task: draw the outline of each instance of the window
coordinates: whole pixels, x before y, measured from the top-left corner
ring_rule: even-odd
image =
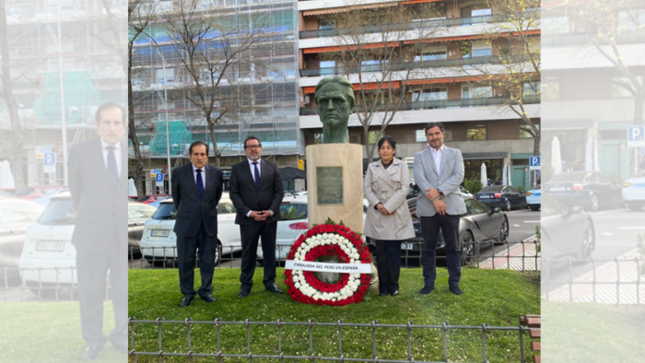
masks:
[[[612,97],[633,97],[635,93],[634,86],[629,78],[625,77],[613,77],[612,82]],[[642,76],[637,76],[637,81],[642,85],[643,83]]]
[[[525,82],[523,85],[523,95],[524,97],[539,96],[541,92],[540,91],[540,82]]]
[[[490,8],[486,8],[488,9],[472,9],[471,12],[471,17],[483,16],[492,15],[492,9]]]
[[[491,86],[462,86],[462,99],[477,98],[488,98],[492,97],[492,90]]]
[[[465,201],[465,202],[468,212],[473,215],[481,214],[485,214],[490,212],[490,208],[489,208],[485,205],[479,201],[474,199],[469,199]]]
[[[544,91],[541,95],[541,99],[546,100],[552,100],[559,99],[560,95],[559,94],[559,81],[554,78],[547,78],[541,83],[544,83]]]
[[[157,83],[159,84],[163,84],[167,80],[168,84],[173,82],[175,77],[173,68],[168,69],[167,67],[165,70],[165,78],[164,75],[164,69],[157,69],[156,73]]]
[[[318,29],[321,30],[330,30],[335,28],[335,24],[331,23],[329,20],[323,19],[318,19]]]
[[[533,131],[532,127],[528,125],[520,125],[519,128],[519,137],[520,139],[527,138],[534,138]],[[535,125],[538,129],[539,132],[539,125]]]
[[[429,88],[431,89],[426,89],[419,91],[414,92],[413,97],[414,102],[422,101],[445,100],[447,99],[447,88]]]
[[[320,64],[320,68],[331,68],[335,67],[335,61],[331,60],[333,61],[321,61]]]
[[[314,133],[314,144],[322,144],[322,133]]]
[[[130,219],[147,219],[152,217],[156,210],[156,208],[143,204],[136,203],[128,204],[128,214]]]
[[[413,62],[425,61],[429,61],[445,59],[447,58],[447,47],[430,47],[423,49],[420,55],[416,55]]]
[[[639,9],[632,9],[634,10],[623,11],[619,11],[618,16],[618,25],[619,31],[636,30],[642,29],[645,24],[645,10]]]
[[[416,130],[416,142],[427,142],[427,138],[423,129],[419,130]]]
[[[479,126],[468,128],[467,131],[467,140],[486,140],[486,130],[485,126],[481,125],[477,125]]]
[[[378,141],[379,131],[370,131],[369,134],[369,143],[372,144],[376,144]]]
[[[471,50],[472,57],[477,57],[492,56],[492,45],[490,44],[482,43],[478,43],[474,42],[472,45]]]
[[[280,204],[280,213],[283,220],[292,220],[307,219],[307,204]]]

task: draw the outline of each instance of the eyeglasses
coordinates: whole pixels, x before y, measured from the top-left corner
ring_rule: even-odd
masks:
[[[255,148],[256,149],[260,149],[261,147],[261,145],[248,145],[244,147],[246,148],[244,149],[251,149]]]

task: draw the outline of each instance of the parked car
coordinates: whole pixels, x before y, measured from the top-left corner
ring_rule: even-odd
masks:
[[[521,208],[523,209],[527,207],[526,195],[513,186],[507,185],[494,185],[484,187],[477,193],[473,196],[478,200],[490,207],[498,207],[504,210],[509,211],[515,208]]]
[[[645,205],[645,170],[626,180],[623,184],[622,194],[623,200],[630,210],[635,211],[640,211]]]
[[[19,261],[25,242],[25,237],[29,226],[36,222],[45,208],[31,201],[2,197],[0,197],[0,287],[5,287],[5,280],[10,284],[16,284],[20,281],[20,276],[18,271]],[[5,267],[7,272],[5,277]]]
[[[128,248],[128,256],[131,260],[136,256],[140,256],[140,245],[143,235],[145,222],[153,216],[157,209],[155,207],[141,203],[129,202],[128,205]]]
[[[300,236],[302,234],[306,233],[308,228],[307,201],[307,195],[302,196],[290,197],[284,197],[280,207],[280,212],[282,219],[277,223],[276,244],[276,260],[285,260],[289,252],[291,247]],[[263,251],[259,243],[257,254],[259,259],[263,259]]]
[[[476,252],[476,247],[475,242],[479,242],[481,247],[485,247],[492,244],[506,241],[510,233],[510,229],[507,215],[497,207],[490,208],[485,204],[473,198],[463,198],[468,212],[460,217],[459,231],[459,235],[462,257],[462,263],[469,264]],[[420,257],[423,243],[422,231],[419,217],[413,212],[412,218],[416,236],[413,238],[402,242],[402,255],[408,258],[413,257]],[[445,241],[441,231],[439,237],[437,244],[437,256],[445,256]],[[367,239],[371,249],[374,247],[374,241],[370,238]]]
[[[161,263],[168,261],[174,263],[177,258],[177,253],[176,249],[177,237],[173,230],[176,220],[176,209],[171,197],[160,202],[160,205],[150,219],[145,222],[145,227],[140,244],[142,255],[150,264]],[[217,240],[219,247],[216,251],[215,262],[215,266],[221,262],[222,254],[231,254],[242,250],[239,230],[239,226],[234,223],[236,212],[235,208],[227,193],[225,191],[217,207],[218,213],[218,238]]]
[[[20,188],[10,195],[12,196],[10,197],[31,200],[43,197],[62,190],[63,189],[67,189],[67,186],[58,186],[53,185],[49,186],[42,186],[28,187]]]
[[[0,197],[9,197],[19,189],[16,188],[0,188]]]
[[[536,211],[540,209],[541,199],[541,190],[539,186],[537,187],[538,188],[532,189],[526,193],[526,201],[529,207],[532,211]]]
[[[595,211],[601,208],[613,207],[620,208],[623,204],[622,185],[600,172],[592,171],[573,171],[575,172],[561,173],[556,175],[547,182],[542,185],[542,190],[569,207],[576,205],[582,206],[586,211]]]
[[[589,258],[595,249],[595,233],[594,224],[590,214],[577,205],[573,206],[567,206],[549,194],[545,193],[542,197],[543,201],[541,205],[541,232],[542,256],[544,259],[555,258],[565,258],[568,256],[574,256],[581,259]]]
[[[164,200],[171,196],[168,194],[159,194],[157,195],[151,195],[141,196],[136,199],[136,202],[147,204],[153,204],[162,200]]]
[[[37,198],[33,199],[34,202],[39,204],[45,207],[49,204],[51,198],[57,195],[65,192],[68,191],[68,188],[64,188],[42,197]]]
[[[462,186],[460,186],[460,191],[463,197],[466,197],[473,198],[473,194],[472,194]]]
[[[28,229],[23,250],[19,260],[19,267],[27,270],[21,271],[23,283],[37,295],[39,286],[50,287],[50,290],[42,290],[41,293],[53,293],[56,283],[63,287],[78,283],[75,268],[76,251],[71,242],[76,220],[76,211],[69,192],[64,192],[52,197],[48,206],[42,213],[35,224]],[[134,249],[138,248],[140,237],[143,232],[143,219],[154,212],[154,208],[138,203],[128,203],[128,246]],[[42,268],[39,274],[38,267]],[[58,272],[54,269],[58,267]]]

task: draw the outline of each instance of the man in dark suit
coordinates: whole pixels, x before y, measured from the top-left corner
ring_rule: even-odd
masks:
[[[252,278],[255,270],[258,241],[261,236],[264,258],[264,275],[263,282],[266,289],[274,293],[281,294],[282,292],[275,283],[276,272],[275,263],[275,251],[277,224],[281,217],[279,208],[283,198],[283,187],[281,177],[275,164],[265,160],[261,160],[262,148],[260,141],[257,137],[249,136],[244,143],[245,153],[248,159],[235,165],[231,169],[230,186],[230,197],[237,210],[235,223],[240,225],[240,230],[243,252],[241,270],[241,291],[238,297],[243,299],[250,293],[253,282]]]
[[[172,175],[172,198],[177,211],[174,231],[177,236],[177,251],[180,289],[184,297],[180,304],[183,308],[189,306],[196,294],[194,287],[194,271],[197,251],[199,252],[200,268],[202,284],[197,293],[205,302],[215,302],[216,300],[212,295],[212,283],[217,247],[217,206],[222,194],[223,177],[220,169],[207,165],[209,148],[204,142],[198,141],[190,145],[189,152],[191,163],[174,169]]]
[[[76,262],[82,336],[88,345],[82,356],[83,362],[96,359],[108,339],[117,350],[127,354],[127,313],[128,309],[127,262],[127,235],[128,231],[127,198],[128,193],[127,172],[127,144],[124,138],[126,126],[124,108],[114,103],[107,103],[100,106],[96,112],[95,121],[99,137],[73,145],[68,162],[68,186],[76,211],[76,222],[71,242],[76,248]],[[103,333],[103,309],[108,271],[110,283],[110,297],[112,301],[115,318],[115,328],[107,338]]]

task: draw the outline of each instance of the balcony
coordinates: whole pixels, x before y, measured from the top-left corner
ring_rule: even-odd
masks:
[[[500,97],[493,97],[491,98],[478,98],[447,100],[442,100],[422,101],[405,103],[401,104],[399,111],[450,108],[476,107],[500,105],[508,104],[509,100],[508,98]],[[314,115],[318,114],[318,107],[300,107],[300,116],[309,115]],[[524,104],[539,104],[541,100],[539,96],[524,97]],[[386,111],[390,109],[389,105],[382,105],[377,107],[375,111]],[[356,112],[365,112],[365,106],[361,105],[356,105]]]
[[[416,62],[407,62],[395,63],[383,66],[378,64],[370,65],[366,65],[359,67],[350,67],[344,72],[341,67],[318,68],[300,69],[300,77],[328,76],[348,74],[355,74],[359,73],[359,68],[363,72],[377,72],[385,70],[390,71],[402,71],[410,69],[436,68],[441,67],[452,67],[472,65],[499,64],[519,63],[529,61],[528,55],[519,54],[521,55],[503,56],[491,56],[477,57],[458,59],[444,59]]]
[[[370,33],[381,33],[386,26],[388,32],[397,31],[403,31],[441,27],[467,26],[477,24],[501,23],[507,21],[512,18],[521,17],[528,18],[539,15],[539,11],[527,11],[510,15],[506,14],[490,15],[466,18],[444,19],[411,22],[409,23],[384,25],[378,26],[370,26],[361,28],[361,33],[365,34]],[[300,31],[299,34],[300,39],[324,37],[330,37],[349,34],[356,30],[350,29],[328,29],[324,30],[316,30]]]

